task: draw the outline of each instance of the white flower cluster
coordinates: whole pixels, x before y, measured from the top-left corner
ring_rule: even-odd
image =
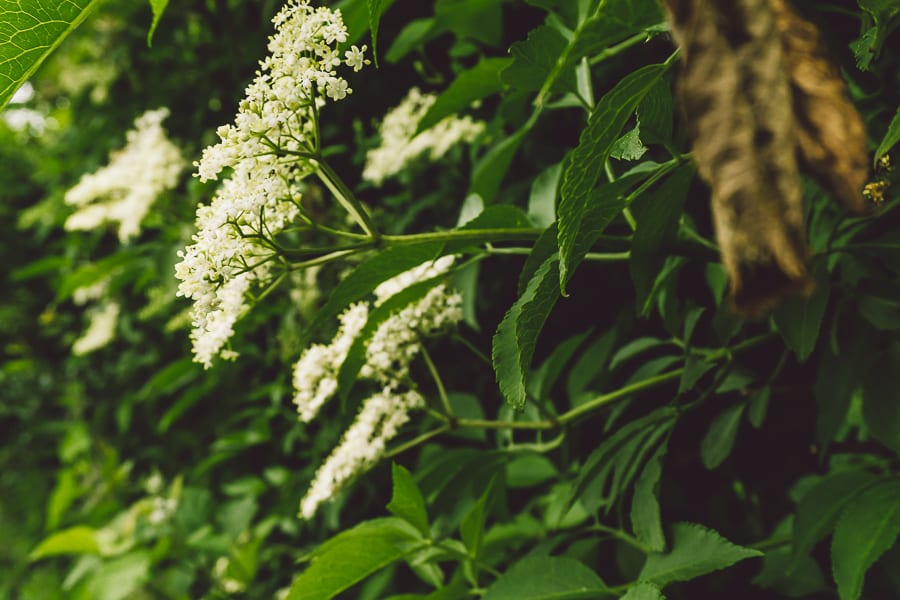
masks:
[[[422,337],[459,322],[462,318],[460,293],[449,291],[445,284],[437,284],[422,298],[383,321],[375,331],[367,347],[365,363],[359,376],[377,381],[382,390],[365,401],[360,413],[331,455],[317,472],[315,479],[301,504],[301,516],[311,518],[319,504],[333,497],[351,478],[374,463],[382,456],[387,443],[408,419],[408,411],[423,406],[424,400],[409,384],[409,365],[422,348]],[[350,348],[368,319],[369,305],[363,301],[350,306],[341,317],[341,326],[330,345],[313,345],[304,352],[294,369],[295,401],[301,421],[308,422],[315,417],[324,403],[334,395],[338,386],[337,376]],[[375,291],[376,306],[416,282],[439,276],[447,272],[454,260],[451,255],[419,266],[400,274],[378,286]]]
[[[263,286],[271,280],[273,251],[257,240],[277,235],[299,216],[300,180],[316,168],[301,156],[318,150],[316,111],[325,103],[324,96],[338,101],[351,92],[346,81],[337,76],[335,68],[343,63],[357,71],[367,62],[363,57],[364,48],[351,47],[341,59],[335,46],[348,39],[340,11],[309,6],[309,0],[289,0],[273,20],[277,31],[269,40],[270,55],[260,62],[260,70],[246,91],[233,124],[219,127],[220,143],[205,149],[196,167],[201,181],[215,180],[226,166],[232,170],[209,205],[198,207],[193,243],[178,255],[183,259],[175,268],[180,283],[177,294],[193,300],[191,335],[195,360],[210,368],[214,356],[233,357],[237,354],[223,349],[238,319],[248,308],[247,297],[253,286]]]
[[[380,146],[369,151],[366,156],[366,163],[362,176],[364,180],[380,185],[388,178],[396,174],[412,161],[427,153],[432,162],[438,160],[453,146],[460,142],[471,143],[485,128],[484,122],[474,120],[468,116],[460,117],[448,116],[432,127],[414,136],[420,121],[437,99],[435,95],[421,93],[419,89],[414,87],[400,104],[384,116],[379,131],[382,141]]]
[[[118,223],[118,237],[123,244],[140,233],[140,224],[159,195],[174,187],[185,163],[180,151],[168,138],[161,124],[170,112],[166,107],[146,112],[135,120],[134,129],[126,134],[126,145],[120,150],[111,154],[108,165],[91,174],[84,175],[77,184],[66,193],[65,202],[77,209],[65,222],[65,230],[91,230],[108,223]]]
[[[409,420],[409,411],[424,406],[424,399],[415,389],[400,394],[388,387],[365,400],[355,421],[345,433],[341,442],[318,470],[314,480],[300,505],[300,515],[305,519],[311,519],[321,503],[330,499],[351,479],[377,462],[385,451],[386,443],[398,433],[401,426]]]
[[[108,301],[88,311],[90,322],[86,330],[75,342],[72,347],[72,355],[81,356],[94,351],[106,345],[114,339],[116,326],[121,306],[115,301]]]

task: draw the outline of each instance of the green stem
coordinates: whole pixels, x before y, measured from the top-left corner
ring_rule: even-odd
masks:
[[[626,261],[630,259],[630,252],[626,251],[625,252],[605,253],[590,252],[586,254],[584,260],[596,262],[611,262]],[[490,255],[528,255],[532,253],[532,248],[516,247],[510,247],[498,248],[491,246],[486,249],[486,253]]]
[[[629,395],[633,393],[654,387],[681,377],[684,368],[678,368],[659,375],[648,378],[606,394],[601,395],[580,405],[558,417],[557,420],[560,424],[565,425],[583,418],[598,408],[604,405]]]
[[[378,239],[379,235],[377,229],[366,211],[350,189],[346,185],[333,169],[324,160],[320,158],[315,161],[318,166],[316,173],[320,179],[332,193],[339,202],[362,228],[370,238]]]
[[[609,534],[613,537],[630,545],[644,554],[649,554],[650,550],[636,538],[622,530],[606,526],[601,523],[595,523],[589,529]]]
[[[480,243],[502,241],[535,241],[544,230],[536,228],[495,228],[491,229],[477,229],[397,235],[383,235],[379,238],[383,244],[389,246],[400,246],[419,245],[440,242],[460,241]]]
[[[450,405],[448,396],[439,373],[429,353],[424,345],[421,345],[421,353],[434,382],[446,416],[453,422],[454,416],[453,411]]]
[[[449,424],[445,424],[418,436],[393,448],[389,451],[385,452],[384,458],[390,459],[404,452],[446,432],[452,428]]]

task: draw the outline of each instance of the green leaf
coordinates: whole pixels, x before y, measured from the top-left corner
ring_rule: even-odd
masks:
[[[578,499],[589,512],[612,506],[621,491],[637,475],[637,471],[643,464],[645,456],[655,450],[661,437],[667,435],[676,422],[677,413],[672,407],[664,406],[617,429],[592,452],[581,466],[567,502],[570,506]]]
[[[652,582],[663,588],[670,583],[678,581],[688,581],[705,574],[728,567],[737,562],[748,558],[763,556],[762,552],[736,545],[725,539],[716,532],[699,525],[691,523],[680,522],[673,525],[673,539],[671,551],[665,554],[657,553],[650,554],[637,579]]]
[[[653,337],[641,337],[627,343],[619,348],[610,361],[609,370],[614,370],[623,363],[652,349],[671,346],[669,341]]]
[[[658,495],[662,469],[662,462],[667,450],[667,444],[664,442],[647,462],[636,482],[632,502],[630,515],[633,530],[638,540],[648,549],[655,552],[662,552],[665,547],[665,539],[662,527]]]
[[[0,0],[0,109],[5,107],[15,92],[36,70],[45,59],[86,17],[99,0],[68,0],[64,2],[47,2],[39,0]]]
[[[652,306],[652,298],[650,294],[654,281],[658,278],[666,259],[670,253],[667,248],[676,238],[679,221],[694,173],[692,166],[685,164],[676,169],[653,193],[643,195],[632,204],[633,213],[637,219],[637,228],[633,237],[630,262],[630,273],[635,286],[636,300],[639,315],[644,316],[648,315]]]
[[[404,520],[393,518],[381,518],[364,522],[351,529],[345,530],[325,542],[312,553],[310,564],[292,583],[286,600],[328,600],[390,564],[421,547],[421,542]]]
[[[893,479],[881,483],[862,492],[847,505],[836,525],[831,548],[833,573],[841,600],[856,600],[861,597],[865,573],[883,553],[893,546],[900,531],[900,481]]]
[[[93,600],[124,600],[135,597],[143,583],[148,579],[150,567],[150,556],[148,552],[142,551],[137,551],[120,556],[101,564],[91,576],[87,588],[87,596]]]
[[[542,556],[529,556],[518,562],[502,575],[489,587],[484,595],[482,600],[563,600],[590,599],[612,595],[604,583],[595,572],[577,560],[566,557]]]
[[[96,537],[97,532],[92,528],[85,526],[75,526],[53,534],[46,538],[30,553],[29,557],[32,561],[51,556],[63,554],[98,554],[100,550]]]
[[[533,356],[538,336],[546,319],[559,297],[557,285],[559,262],[558,256],[554,255],[545,260],[529,282],[524,294],[519,297],[503,318],[493,338],[492,349],[492,360],[498,383],[503,394],[509,404],[518,411],[524,408],[526,399],[525,378]]]
[[[414,480],[407,469],[396,463],[392,463],[392,478],[393,486],[392,497],[386,508],[394,515],[403,519],[418,529],[424,536],[428,537],[430,533],[428,517],[423,497]]]
[[[793,527],[793,565],[811,552],[816,543],[831,532],[840,513],[853,498],[877,481],[877,477],[865,471],[853,470],[834,473],[824,478],[807,491],[797,505]]]
[[[152,39],[161,18],[168,4],[168,0],[149,0],[151,7],[153,16],[151,25],[148,31],[147,38],[147,43],[148,47],[152,46]]]
[[[788,298],[774,311],[773,319],[786,344],[795,354],[798,360],[805,361],[815,348],[819,335],[823,318],[828,302],[830,289],[825,282],[818,282],[816,290],[809,297],[792,296]]]
[[[875,163],[895,146],[900,140],[900,106],[897,110],[886,132],[875,153],[874,157]]]
[[[467,549],[469,554],[473,558],[478,558],[481,553],[482,542],[484,537],[484,530],[489,507],[488,505],[493,496],[496,479],[494,477],[469,511],[463,518],[460,524],[460,538]]]
[[[360,264],[335,287],[326,303],[316,316],[311,329],[331,320],[350,304],[364,299],[381,283],[397,275],[438,257],[443,247],[440,243],[405,246],[394,246],[382,251]]]
[[[701,443],[701,458],[706,468],[712,470],[719,466],[728,456],[732,451],[743,413],[746,407],[745,403],[741,402],[726,409],[714,419]]]
[[[546,260],[558,252],[556,222],[553,222],[543,231],[536,241],[525,261],[519,275],[517,290],[517,294],[521,297],[535,273]]]
[[[413,20],[408,22],[396,37],[385,55],[385,59],[390,63],[396,63],[403,59],[409,52],[416,48],[423,47],[426,41],[441,31],[434,17]]]
[[[544,228],[549,227],[556,219],[556,200],[562,167],[562,163],[556,163],[538,174],[532,183],[529,196],[528,209],[528,215],[533,223]]]
[[[575,248],[585,226],[585,216],[589,209],[589,203],[596,200],[592,193],[610,150],[628,119],[640,101],[658,81],[666,69],[666,65],[658,64],[643,67],[629,74],[599,101],[594,109],[573,153],[571,162],[563,175],[560,203],[558,209],[559,218],[560,276],[560,288],[563,293],[573,270],[584,256],[575,254],[582,250],[586,252],[588,248]],[[598,237],[608,222],[594,228],[593,233]]]
[[[632,161],[640,159],[648,150],[641,140],[640,125],[636,126],[613,143],[609,153],[610,157],[615,159]]]
[[[867,13],[863,21],[863,32],[860,38],[849,44],[856,58],[858,68],[863,71],[868,70],[872,62],[877,59],[887,38],[900,24],[900,4],[895,0],[857,0],[858,5]]]
[[[897,389],[893,376],[900,368],[900,344],[894,343],[888,349],[871,359],[872,363],[864,380],[863,387],[863,415],[869,431],[876,439],[896,453],[900,455],[900,404],[897,400]]]
[[[487,203],[493,202],[514,158],[519,147],[535,121],[534,117],[514,133],[490,148],[484,156],[480,158],[473,168],[469,190],[468,194],[477,194]]]
[[[555,67],[557,62],[567,47],[567,41],[559,31],[544,24],[530,31],[526,40],[513,43],[510,47],[509,51],[514,61],[500,74],[502,82],[514,88],[525,91],[540,91]],[[574,71],[570,69],[554,81],[554,87],[572,91],[577,89]]]
[[[570,56],[570,60],[599,53],[611,46],[637,33],[652,29],[664,22],[659,3],[654,0],[610,0],[598,4],[598,10],[584,23]]]
[[[496,0],[435,0],[434,9],[436,20],[444,30],[449,30],[459,38],[472,38],[490,46],[499,45],[502,32],[502,4]]]
[[[865,322],[852,324],[852,335],[850,331],[842,339],[840,354],[834,355],[830,346],[824,347],[819,356],[816,380],[813,388],[817,406],[816,435],[816,442],[824,448],[835,437],[844,425],[853,395],[863,383],[863,375],[871,362],[869,350],[874,342],[870,327]]]
[[[620,600],[666,600],[659,587],[651,583],[645,582],[641,582],[630,587],[627,593],[620,598]]]
[[[650,90],[645,96],[636,109],[637,119],[641,129],[641,135],[645,144],[653,144],[657,143],[668,144],[672,141],[673,117],[675,113],[673,100],[669,82],[665,78],[661,78]]]
[[[540,454],[522,454],[509,462],[506,467],[506,484],[508,488],[527,488],[542,484],[558,476],[558,469],[548,458]]]
[[[372,44],[372,52],[376,66],[378,66],[377,43],[379,25],[381,16],[388,7],[390,2],[386,4],[383,0],[367,0],[367,7]]]
[[[471,69],[459,73],[454,81],[438,97],[419,122],[416,131],[416,135],[437,124],[446,117],[454,115],[467,108],[474,102],[501,91],[502,83],[500,79],[500,72],[510,64],[510,59],[504,58],[484,58]]]

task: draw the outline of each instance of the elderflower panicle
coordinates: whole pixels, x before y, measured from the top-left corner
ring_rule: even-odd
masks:
[[[362,407],[355,421],[345,433],[340,443],[317,471],[315,477],[300,506],[300,516],[307,520],[312,518],[320,504],[333,498],[353,477],[375,464],[384,454],[388,442],[396,436],[400,429],[409,419],[410,411],[425,406],[424,398],[415,389],[400,393],[389,387],[363,401]]]
[[[178,147],[169,140],[161,124],[169,114],[167,107],[146,112],[135,120],[133,129],[126,134],[126,145],[120,150],[112,153],[108,164],[93,173],[84,175],[77,184],[65,194],[65,202],[77,210],[67,218],[64,226],[66,230],[92,230],[109,223],[117,224],[118,239],[123,243],[139,235],[141,223],[153,204],[162,193],[173,188],[186,164]]]
[[[340,317],[341,324],[332,342],[327,345],[315,344],[306,349],[295,366],[293,379],[295,390],[294,399],[301,421],[310,422],[318,413],[323,404],[333,396],[338,387],[338,373],[353,343],[364,326],[368,317],[368,304],[361,302],[350,306]]]
[[[385,115],[380,126],[381,145],[367,152],[365,165],[362,176],[364,180],[379,186],[387,179],[401,171],[405,166],[422,156],[427,154],[430,160],[437,161],[452,147],[461,142],[470,143],[485,130],[485,122],[477,121],[468,116],[461,117],[447,116],[432,127],[415,135],[419,123],[438,97],[432,94],[422,94],[420,90],[414,87],[400,104]]]
[[[199,162],[195,163],[200,181],[216,180],[226,167],[231,170],[209,205],[198,207],[193,243],[178,254],[182,260],[176,267],[176,277],[180,280],[178,294],[192,300],[192,336],[194,359],[208,368],[215,356],[234,358],[236,353],[225,348],[236,323],[249,308],[250,294],[272,282],[275,251],[259,239],[272,240],[300,217],[301,180],[318,168],[307,156],[318,151],[317,114],[328,100],[338,101],[353,91],[336,70],[343,64],[357,71],[367,62],[362,55],[365,49],[352,46],[342,60],[336,46],[349,38],[340,11],[310,5],[309,0],[288,0],[273,20],[276,31],[268,40],[268,53],[240,105],[233,124],[223,125],[216,130],[221,141],[205,149]]]
[[[462,297],[458,292],[452,291],[443,283],[430,289],[423,298],[411,304],[382,322],[375,331],[367,346],[365,365],[361,368],[360,375],[377,381],[383,385],[397,385],[409,378],[409,365],[422,349],[421,338],[457,324],[462,320]],[[378,286],[374,292],[377,306],[416,282],[434,278],[447,272],[454,262],[454,256],[444,256],[433,262],[428,262],[400,274]]]

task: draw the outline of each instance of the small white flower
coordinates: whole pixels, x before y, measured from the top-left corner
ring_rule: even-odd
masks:
[[[350,67],[356,72],[360,71],[364,65],[370,64],[370,61],[365,59],[364,53],[367,49],[367,45],[364,45],[360,48],[353,44],[349,50],[345,51],[345,64]]]

